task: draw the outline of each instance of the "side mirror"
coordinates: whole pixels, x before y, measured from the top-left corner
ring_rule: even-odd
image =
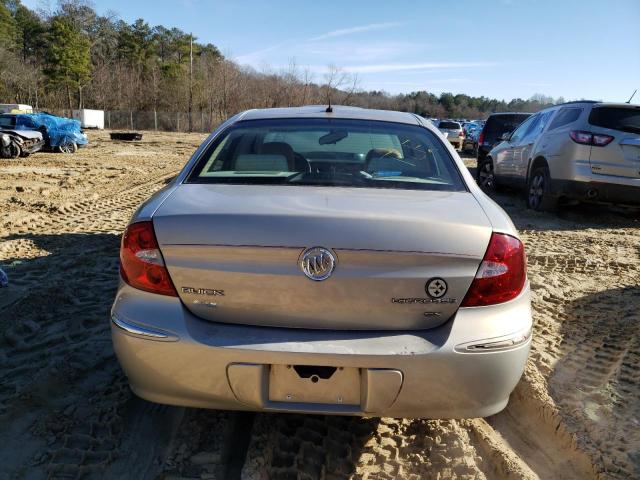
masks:
[[[511,137],[512,133],[513,132],[505,132],[498,138],[502,141],[509,141]]]

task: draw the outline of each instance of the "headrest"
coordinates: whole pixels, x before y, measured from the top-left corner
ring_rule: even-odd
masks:
[[[289,171],[289,165],[285,156],[280,154],[241,154],[236,158],[235,165],[235,171]]]

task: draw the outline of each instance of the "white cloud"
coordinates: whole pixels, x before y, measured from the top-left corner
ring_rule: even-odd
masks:
[[[393,72],[417,70],[434,70],[445,69],[468,68],[481,68],[495,66],[499,64],[495,62],[423,62],[419,63],[393,63],[361,65],[346,66],[342,69],[351,73],[376,73]]]
[[[359,26],[331,31],[309,39],[307,40],[311,41],[323,40],[359,33],[394,28],[402,26],[403,24],[399,22],[388,22],[384,23],[375,23],[362,26]]]

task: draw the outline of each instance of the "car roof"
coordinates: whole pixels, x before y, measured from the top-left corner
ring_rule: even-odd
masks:
[[[236,121],[270,119],[299,118],[320,118],[351,119],[383,121],[416,125],[423,125],[416,115],[411,113],[385,110],[378,110],[347,106],[334,105],[331,112],[327,112],[327,105],[310,105],[312,106],[258,109],[244,111]]]

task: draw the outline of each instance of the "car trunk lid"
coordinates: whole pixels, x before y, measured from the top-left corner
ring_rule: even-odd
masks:
[[[486,215],[470,193],[402,190],[323,187],[187,184],[179,186],[154,215],[154,227],[168,270],[185,306],[196,315],[212,321],[286,327],[346,329],[422,329],[440,325],[454,314],[468,289],[486,249],[492,230]],[[301,254],[310,247],[324,247],[335,256],[336,264],[333,274],[324,281],[311,281],[301,270]],[[447,291],[437,299],[427,293],[427,282],[438,277],[446,281]]]

